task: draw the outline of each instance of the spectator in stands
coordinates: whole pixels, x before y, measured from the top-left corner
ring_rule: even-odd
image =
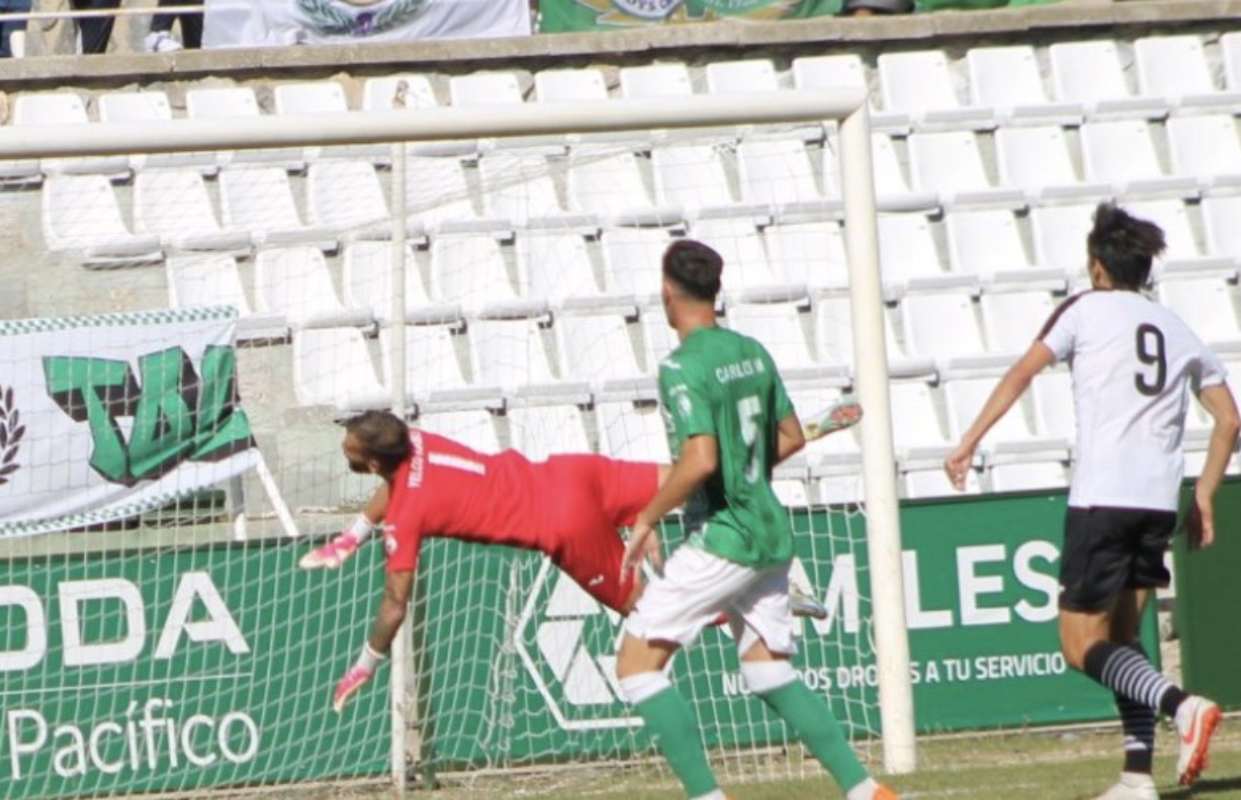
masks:
[[[25,32],[27,22],[23,21],[8,21],[0,22],[0,58],[7,58],[13,55],[10,43],[10,36],[17,32]],[[31,11],[32,5],[32,0],[0,0],[0,13],[18,13]]]
[[[79,18],[77,22],[81,45],[81,49],[84,54],[98,54],[106,52],[115,19],[114,16]],[[120,6],[121,0],[70,0],[72,8],[77,11],[114,9]]]
[[[879,15],[902,14],[914,13],[915,7],[914,0],[846,0],[840,13],[849,16],[862,17]]]
[[[182,49],[200,49],[202,40],[203,28],[203,14],[199,12],[157,14],[152,19],[149,33],[144,40],[145,49],[149,52],[170,52]],[[159,0],[159,7],[173,6],[202,5],[204,0]],[[180,20],[181,40],[177,40],[171,33],[173,25],[176,20]]]

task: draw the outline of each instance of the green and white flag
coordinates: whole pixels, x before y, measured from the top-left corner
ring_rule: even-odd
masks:
[[[540,32],[551,32],[620,29],[653,24],[670,24],[718,20],[728,18],[760,21],[810,17],[835,14],[840,11],[842,0],[540,0]]]
[[[236,392],[235,311],[229,308],[194,309],[0,322],[0,538],[26,536],[123,519],[164,506],[178,498],[222,482],[256,466],[261,457]]]

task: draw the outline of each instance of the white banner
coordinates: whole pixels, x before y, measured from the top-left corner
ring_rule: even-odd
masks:
[[[228,308],[198,309],[0,322],[0,537],[17,537],[109,522],[156,509],[194,491],[220,483],[255,466],[260,460],[247,418],[236,395],[235,312]]]
[[[529,0],[205,0],[204,47],[249,47],[370,41],[383,42],[443,39],[526,36],[532,33]]]

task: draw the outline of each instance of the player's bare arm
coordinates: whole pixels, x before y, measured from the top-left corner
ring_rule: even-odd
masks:
[[[341,712],[351,697],[359,691],[373,676],[378,667],[388,656],[393,641],[404,620],[413,585],[414,573],[411,569],[387,573],[381,602],[369,637],[358,660],[352,664],[336,685],[333,696],[333,707],[337,714]]]
[[[780,420],[778,425],[776,463],[782,463],[803,449],[807,440],[802,424],[795,412]]]
[[[962,440],[945,461],[944,468],[954,487],[959,490],[965,490],[967,476],[974,453],[983,437],[1011,408],[1026,390],[1035,376],[1056,361],[1054,354],[1042,341],[1036,341],[1022,357],[1007,372],[993,391],[976,418],[963,435]]]
[[[1213,507],[1213,499],[1222,480],[1233,451],[1236,446],[1241,423],[1234,397],[1226,384],[1204,387],[1198,394],[1199,400],[1210,415],[1214,422],[1205,464],[1195,487],[1195,502],[1191,512],[1188,528],[1191,547],[1204,548],[1212,544],[1215,537]]]
[[[682,449],[680,457],[672,467],[655,496],[637,517],[621,566],[622,579],[631,574],[637,578],[642,560],[649,556],[657,569],[662,568],[662,550],[656,525],[662,517],[685,502],[718,468],[718,444],[714,436],[698,435],[687,439]]]

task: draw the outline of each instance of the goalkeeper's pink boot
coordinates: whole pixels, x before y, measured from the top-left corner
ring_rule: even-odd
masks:
[[[340,714],[351,697],[356,693],[369,681],[373,674],[372,670],[355,663],[345,674],[336,685],[333,696],[333,710]]]
[[[299,560],[299,567],[303,569],[338,568],[355,553],[360,544],[359,540],[347,531],[338,535],[325,544],[309,552]]]

